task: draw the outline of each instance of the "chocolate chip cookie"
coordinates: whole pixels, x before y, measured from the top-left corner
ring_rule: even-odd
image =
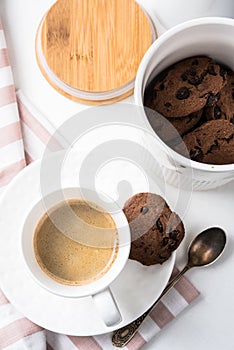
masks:
[[[205,110],[205,115],[207,119],[208,120],[225,119],[229,121],[233,124],[234,124],[234,72],[229,69],[227,69],[227,82],[223,89],[222,89],[218,95],[218,99],[216,104],[215,105],[211,107],[207,107]]]
[[[150,84],[145,93],[145,101],[150,101],[152,108],[167,118],[179,118],[187,116],[202,109],[206,106],[213,106],[217,100],[217,95],[226,83],[226,71],[224,70],[210,58],[205,56],[193,57],[185,59],[173,65],[157,76]],[[148,91],[151,91],[151,96],[147,97]]]
[[[130,253],[130,259],[136,260],[144,265],[162,264],[164,262],[171,256],[172,252],[178,248],[184,236],[184,226],[181,220],[177,214],[171,211],[164,199],[159,195],[151,193],[138,193],[129,199],[124,206],[123,210],[126,216],[130,226],[132,241]]]
[[[185,136],[183,138],[184,143],[187,148],[190,155],[191,159],[199,162],[211,164],[229,164],[234,163],[234,125],[227,120],[221,119],[219,120],[212,120],[205,123],[191,132]],[[176,149],[178,152],[183,154],[183,145],[179,145]]]

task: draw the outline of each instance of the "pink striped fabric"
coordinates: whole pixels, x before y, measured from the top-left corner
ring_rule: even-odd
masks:
[[[22,138],[20,123],[19,121],[16,122],[11,124],[0,129],[0,147],[6,146],[10,143],[12,143],[18,140],[21,140]]]
[[[0,88],[0,107],[2,107],[11,103],[17,102],[16,101],[15,90],[13,85],[8,85],[10,86],[7,86]]]
[[[49,125],[39,113],[35,113],[35,109],[20,92],[18,95],[18,108],[17,108],[15,91],[13,85],[8,83],[13,80],[11,75],[5,85],[1,82],[2,89],[0,89],[0,115],[4,115],[0,121],[0,190],[4,188],[21,169],[42,155],[45,147],[48,142],[53,131],[45,125]],[[72,349],[89,350],[105,350],[114,349],[111,343],[111,334],[101,335],[93,337],[73,337],[54,333],[43,329],[29,320],[20,315],[16,309],[8,302],[7,297],[0,291],[0,350],[10,346],[10,349],[30,349],[37,350],[41,349],[56,350]],[[174,318],[200,294],[197,290],[186,278],[182,278],[167,296],[157,306],[145,322],[145,327],[143,327],[125,349],[134,350],[138,350]],[[9,60],[6,48],[3,43],[0,43],[3,49],[0,52],[0,70],[9,65]],[[59,140],[54,140],[50,151],[56,151],[63,148]],[[1,114],[1,109],[7,107],[7,114]],[[35,144],[40,144],[40,149],[35,150]],[[170,298],[173,298],[173,303],[170,304]],[[0,21],[0,31],[2,31],[2,25]]]
[[[32,115],[28,109],[23,103],[19,97],[18,101],[18,105],[19,111],[21,118],[21,124],[25,124],[32,132],[42,143],[46,145],[49,143],[50,149],[52,151],[58,151],[62,149],[62,147],[60,143],[55,139],[51,139],[51,133],[44,127],[42,125],[37,119],[37,118]]]
[[[0,122],[0,148],[4,148],[5,153],[5,157],[0,158],[0,187],[4,187],[16,174],[19,171],[26,165],[25,161],[23,144],[19,116],[16,99],[16,95],[14,85],[12,85],[13,79],[11,68],[6,72],[9,74],[3,74],[5,81],[1,81],[0,96],[0,110],[2,110]],[[10,64],[4,35],[1,20],[0,23],[0,30],[2,34],[0,37],[0,71],[6,69]]]
[[[138,333],[137,333],[134,338],[134,340],[130,342],[127,346],[128,349],[131,350],[139,349],[144,346],[146,342],[144,338]]]
[[[8,56],[8,52],[6,48],[2,48],[0,51],[0,68],[9,66],[10,64],[9,58]]]
[[[12,344],[16,343],[23,338],[27,337],[32,334],[34,334],[42,330],[42,328],[34,324],[25,318],[21,318],[11,323],[0,329],[1,348],[3,349],[8,346]]]
[[[80,350],[85,350],[89,349],[96,350],[102,350],[101,346],[99,346],[95,339],[91,337],[78,337],[70,336],[69,338],[76,347]]]

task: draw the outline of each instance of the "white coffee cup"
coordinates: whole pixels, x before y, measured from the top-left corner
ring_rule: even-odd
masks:
[[[123,212],[116,203],[112,201],[106,196],[88,189],[70,188],[65,188],[53,192],[44,197],[32,207],[28,214],[22,227],[21,242],[22,253],[25,264],[32,278],[41,286],[50,292],[62,297],[67,297],[74,298],[91,296],[98,311],[101,317],[107,326],[111,326],[121,321],[121,316],[115,299],[109,286],[117,277],[125,266],[129,255],[131,238],[129,226],[126,218]],[[64,200],[73,198],[80,199],[94,203],[105,211],[110,214],[115,223],[118,233],[118,246],[117,255],[109,269],[104,275],[88,284],[73,286],[59,283],[44,272],[39,265],[34,254],[33,243],[34,232],[38,222],[43,214],[55,205]]]
[[[225,18],[209,17],[188,21],[172,28],[156,40],[146,53],[139,67],[135,83],[135,101],[137,105],[143,106],[143,98],[146,85],[158,74],[174,63],[185,58],[198,55],[207,55],[228,66],[234,71],[234,20]],[[162,165],[164,178],[166,182],[180,188],[191,190],[206,190],[220,186],[234,179],[234,164],[220,165],[205,164],[193,161],[177,153],[167,146],[154,132],[149,123],[143,108],[141,108],[141,112],[139,118],[145,122],[145,126],[149,131],[143,138],[143,144],[154,156],[157,161],[157,163],[148,162],[147,165],[148,170],[156,175],[158,167],[158,163]]]
[[[166,30],[180,23],[193,19],[203,17],[227,17],[234,18],[234,0],[156,0],[158,1],[150,0],[138,0],[139,3],[144,7],[154,20],[156,27],[161,27]]]

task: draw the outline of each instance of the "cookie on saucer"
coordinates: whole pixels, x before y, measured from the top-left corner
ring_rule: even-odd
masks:
[[[177,249],[183,239],[185,232],[183,223],[177,214],[171,211],[164,199],[160,196],[156,194],[143,192],[145,193],[139,193],[130,198],[125,204],[123,210],[129,223],[132,240],[130,254],[130,259],[136,260],[144,265],[162,264],[164,262],[169,259],[173,251]]]

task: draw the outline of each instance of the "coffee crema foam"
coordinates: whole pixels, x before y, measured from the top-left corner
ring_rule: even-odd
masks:
[[[88,284],[100,278],[109,271],[117,256],[118,252],[119,241],[117,229],[114,221],[111,215],[95,204],[91,202],[87,202],[80,199],[70,199],[59,203],[41,216],[34,233],[33,244],[35,257],[42,270],[50,277],[59,283],[70,285],[81,285]]]

